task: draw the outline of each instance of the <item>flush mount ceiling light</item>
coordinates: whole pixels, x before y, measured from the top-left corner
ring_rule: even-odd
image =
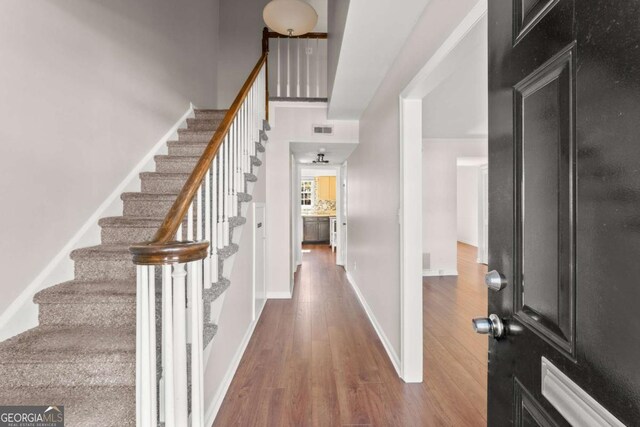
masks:
[[[313,30],[316,25],[318,19],[318,15],[313,7],[307,3],[301,0],[273,0],[265,6],[263,13],[263,19],[268,27],[280,34],[291,36],[298,36],[303,35]]]
[[[318,153],[317,155],[317,159],[313,161],[314,164],[318,164],[318,163],[322,164],[326,164],[330,162],[329,161],[324,159],[325,154],[321,153]]]

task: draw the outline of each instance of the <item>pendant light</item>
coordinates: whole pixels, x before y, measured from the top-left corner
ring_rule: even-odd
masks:
[[[289,36],[298,36],[303,35],[311,31],[315,28],[318,18],[317,13],[313,7],[304,1],[300,0],[271,0],[265,7],[263,11],[263,18],[267,26],[277,33]]]

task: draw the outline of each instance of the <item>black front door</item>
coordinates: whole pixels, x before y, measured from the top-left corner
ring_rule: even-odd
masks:
[[[489,0],[489,251],[489,267],[505,276],[506,288],[490,292],[489,311],[504,322],[504,337],[489,339],[488,425],[615,425],[640,426],[640,1],[587,0]],[[497,334],[500,325],[495,320],[489,331]]]

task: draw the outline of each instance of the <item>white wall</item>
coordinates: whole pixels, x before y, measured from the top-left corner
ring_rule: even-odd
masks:
[[[151,148],[188,109],[190,100],[202,107],[214,105],[216,89],[216,49],[218,9],[216,0],[190,0],[178,3],[169,0],[55,1],[26,2],[18,0],[0,1],[0,46],[2,94],[0,98],[0,195],[2,202],[0,221],[5,225],[0,243],[3,277],[1,286],[0,313],[15,299],[63,247],[97,208]]]
[[[457,240],[464,243],[478,247],[478,224],[478,212],[480,199],[478,195],[479,185],[479,166],[463,166],[457,165]]]
[[[267,227],[267,236],[278,236],[267,241],[267,285],[268,295],[284,296],[291,291],[291,281],[295,255],[291,250],[294,239],[292,231],[295,224],[292,220],[291,200],[291,186],[298,181],[291,173],[291,166],[294,161],[291,156],[290,147],[291,142],[306,143],[325,143],[329,152],[331,143],[353,143],[358,141],[358,123],[353,121],[327,120],[327,109],[325,103],[285,103],[271,102],[270,107],[270,119],[272,131],[268,132],[269,140],[266,147],[269,160],[266,175],[267,187],[266,191]],[[327,123],[334,125],[334,133],[330,136],[312,134],[312,124]]]
[[[399,95],[409,82],[433,54],[456,26],[475,4],[477,0],[462,0],[454,2],[443,0],[430,0],[404,45],[396,57],[362,116],[360,122],[360,144],[349,159],[349,185],[348,202],[349,216],[348,239],[348,271],[357,283],[364,298],[393,349],[399,354],[400,346],[400,280],[399,247],[400,232],[398,217],[400,184],[399,132]]]
[[[446,275],[455,274],[457,270],[457,250],[459,215],[467,207],[458,205],[459,195],[457,158],[462,157],[481,157],[486,156],[487,148],[487,139],[424,139],[423,144],[423,270],[429,270],[424,274],[439,275]],[[462,198],[470,204],[477,204],[477,179],[472,194],[465,194]],[[474,224],[477,238],[477,209],[476,207]]]

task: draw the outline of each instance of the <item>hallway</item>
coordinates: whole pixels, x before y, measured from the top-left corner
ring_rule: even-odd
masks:
[[[406,384],[399,379],[366,315],[347,280],[343,268],[335,266],[334,255],[326,245],[305,245],[303,264],[296,275],[296,284],[293,300],[269,300],[266,306],[216,419],[215,426],[341,426],[353,425],[392,426],[486,426],[485,404],[486,367],[480,362],[486,359],[486,337],[475,336],[471,331],[471,316],[486,313],[486,290],[474,283],[481,278],[483,267],[469,261],[471,247],[463,248],[458,286],[455,278],[430,278],[424,281],[425,325],[430,325],[425,334],[425,382],[421,384]],[[443,321],[452,327],[451,333],[445,333]]]

